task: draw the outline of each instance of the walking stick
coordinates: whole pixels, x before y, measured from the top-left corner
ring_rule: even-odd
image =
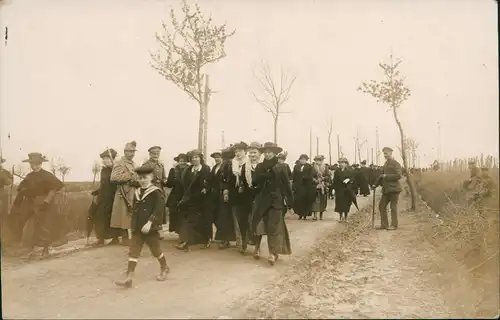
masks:
[[[375,212],[376,196],[375,198],[376,192],[376,188],[373,188],[373,192],[372,209],[372,228],[376,227],[375,226]]]

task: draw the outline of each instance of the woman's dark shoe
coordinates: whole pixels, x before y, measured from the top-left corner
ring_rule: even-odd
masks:
[[[229,248],[230,244],[229,241],[222,241],[219,245],[219,249],[225,249]]]
[[[209,241],[208,243],[204,244],[202,248],[205,249],[209,249],[211,246],[211,242]]]
[[[313,218],[312,219],[313,221],[317,221],[318,217],[317,219],[317,214],[315,211],[313,214]]]
[[[176,249],[187,252],[188,250],[189,252],[189,247],[187,243],[184,242],[184,243],[179,244],[175,246]]]

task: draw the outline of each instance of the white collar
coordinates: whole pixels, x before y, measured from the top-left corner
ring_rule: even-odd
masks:
[[[160,190],[159,188],[151,184],[147,187],[146,187],[143,194],[141,198],[141,190],[145,188],[138,188],[137,190],[136,188],[135,195],[137,200],[140,201],[144,200],[146,196],[147,196],[156,190]]]

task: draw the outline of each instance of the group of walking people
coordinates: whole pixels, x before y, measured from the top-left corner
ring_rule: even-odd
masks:
[[[369,175],[358,174],[345,158],[341,158],[334,168],[324,163],[324,156],[318,155],[311,164],[307,155],[300,155],[292,171],[286,162],[287,153],[274,143],[239,142],[210,155],[216,163],[211,169],[206,163],[204,155],[197,149],[175,156],[176,164],[167,173],[160,159],[161,146],[154,146],[148,149],[150,159],[137,168],[135,164],[136,142],[132,141],[125,145],[123,157],[117,160],[117,152],[113,149],[107,149],[100,154],[102,165],[99,188],[91,193],[94,197],[89,210],[89,221],[93,225],[97,239],[95,246],[103,246],[106,240],[111,239],[110,244],[120,244],[130,246],[127,279],[116,284],[127,287],[131,286],[133,274],[143,245],[147,245],[160,264],[160,274],[156,280],[163,281],[169,269],[160,245],[162,225],[168,223],[168,230],[179,235],[177,249],[187,251],[196,244],[208,249],[214,240],[218,240],[220,249],[227,249],[233,241],[240,253],[245,256],[249,246],[253,246],[252,256],[259,260],[262,237],[267,236],[269,255],[266,260],[273,266],[280,256],[291,254],[291,246],[284,215],[292,208],[302,221],[311,216],[314,221],[323,219],[331,188],[335,196],[335,211],[339,213],[339,222],[346,222],[352,203],[356,204],[358,188],[364,196],[369,195]],[[62,213],[55,199],[64,185],[57,177],[41,168],[46,159],[41,153],[30,153],[24,162],[29,162],[32,170],[21,182],[7,225],[17,237],[21,237],[27,220],[34,216],[34,230],[29,242],[32,248],[43,247],[42,256],[48,255],[50,246],[67,242],[61,221]],[[365,168],[365,161],[360,169]]]

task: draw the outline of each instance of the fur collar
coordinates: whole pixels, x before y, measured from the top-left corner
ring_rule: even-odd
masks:
[[[238,187],[240,183],[240,178],[243,164],[246,163],[248,158],[245,156],[243,159],[239,160],[235,157],[232,161],[232,172],[233,174],[236,178],[236,182],[235,186]]]
[[[252,188],[253,187],[252,182],[252,171],[256,170],[254,169],[256,168],[252,168],[252,164],[249,158],[245,164],[245,178],[250,188]],[[262,162],[262,158],[261,158],[255,163],[256,165]]]
[[[136,200],[140,201],[144,200],[147,196],[156,190],[160,190],[159,188],[153,185],[149,185],[151,186],[147,187],[142,196],[141,198],[140,192],[142,188],[137,188],[135,192]]]

